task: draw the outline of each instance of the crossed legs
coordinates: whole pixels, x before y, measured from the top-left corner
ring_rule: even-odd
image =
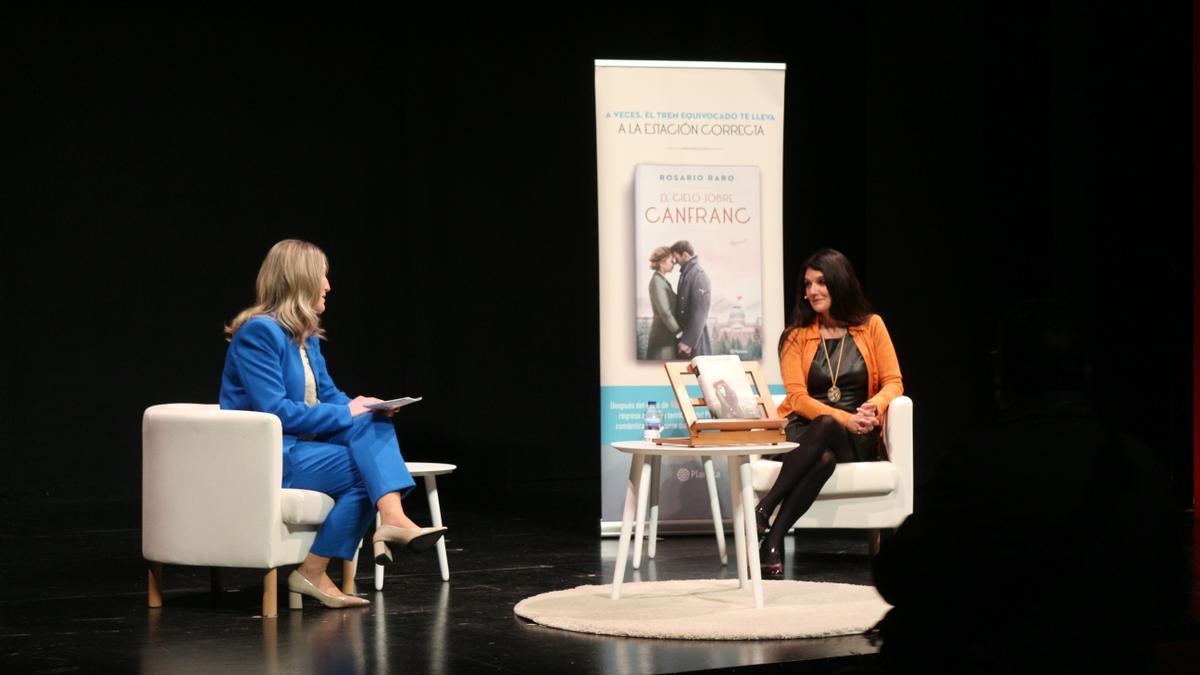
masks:
[[[319,555],[310,550],[306,557],[297,568],[301,575],[308,579],[324,593],[335,595],[341,592],[326,573],[331,557]],[[403,509],[400,493],[396,492],[389,492],[382,496],[376,503],[376,507],[380,513],[383,524],[392,525],[403,528],[418,528],[419,526],[407,516]],[[343,559],[353,559],[353,554],[348,558]]]
[[[331,558],[352,559],[376,509],[380,512],[383,523],[404,528],[418,527],[404,512],[401,499],[415,484],[401,456],[391,419],[365,414],[354,418],[352,427],[316,441],[299,441],[291,449],[285,463],[284,487],[318,490],[334,497],[335,505],[322,526],[308,555],[298,568],[298,572],[323,592],[336,595],[340,593],[325,571]]]
[[[795,441],[800,445],[783,457],[779,476],[769,491],[758,504],[756,511],[760,519],[768,517],[778,505],[779,510],[761,545],[760,558],[765,571],[771,574],[782,573],[783,540],[789,526],[808,510],[824,485],[832,475],[838,462],[856,461],[856,453],[846,429],[831,416],[821,415],[805,426]]]

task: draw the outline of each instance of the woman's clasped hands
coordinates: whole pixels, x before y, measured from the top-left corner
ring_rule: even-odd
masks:
[[[866,403],[857,408],[856,412],[851,416],[846,426],[852,433],[859,434],[867,434],[879,425],[878,410],[875,404],[871,403]]]

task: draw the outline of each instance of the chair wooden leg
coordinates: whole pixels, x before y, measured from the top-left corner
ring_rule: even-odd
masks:
[[[881,540],[881,529],[868,529],[869,545],[869,552],[872,557],[879,553]]]
[[[357,568],[358,553],[356,553],[353,559],[343,561],[342,582],[342,592],[347,595],[353,595],[356,591],[355,577]]]
[[[263,603],[262,614],[263,618],[273,618],[277,617],[277,599],[278,569],[271,569],[264,575],[263,588]]]
[[[163,603],[161,591],[162,584],[163,564],[156,562],[148,562],[148,606],[152,608],[161,607]]]

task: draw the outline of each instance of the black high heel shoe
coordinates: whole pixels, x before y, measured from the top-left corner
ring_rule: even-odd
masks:
[[[766,536],[770,529],[770,514],[760,506],[755,508],[755,512],[757,535],[760,541]]]
[[[378,527],[373,538],[375,561],[376,565],[382,565],[392,562],[393,556],[389,544],[394,544],[407,547],[410,551],[423,552],[433,547],[437,542],[448,531],[446,527],[435,527],[403,528],[385,524]]]
[[[765,579],[783,579],[784,547],[781,545],[777,548],[770,546],[768,542],[764,540],[759,550],[761,575]]]

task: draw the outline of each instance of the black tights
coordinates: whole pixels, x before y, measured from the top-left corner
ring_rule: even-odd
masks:
[[[794,440],[799,446],[783,456],[779,477],[757,506],[769,515],[778,504],[780,509],[767,536],[767,545],[773,548],[781,548],[786,530],[812,505],[823,486],[832,475],[838,462],[852,462],[858,459],[847,429],[829,415],[821,415],[805,426]]]

